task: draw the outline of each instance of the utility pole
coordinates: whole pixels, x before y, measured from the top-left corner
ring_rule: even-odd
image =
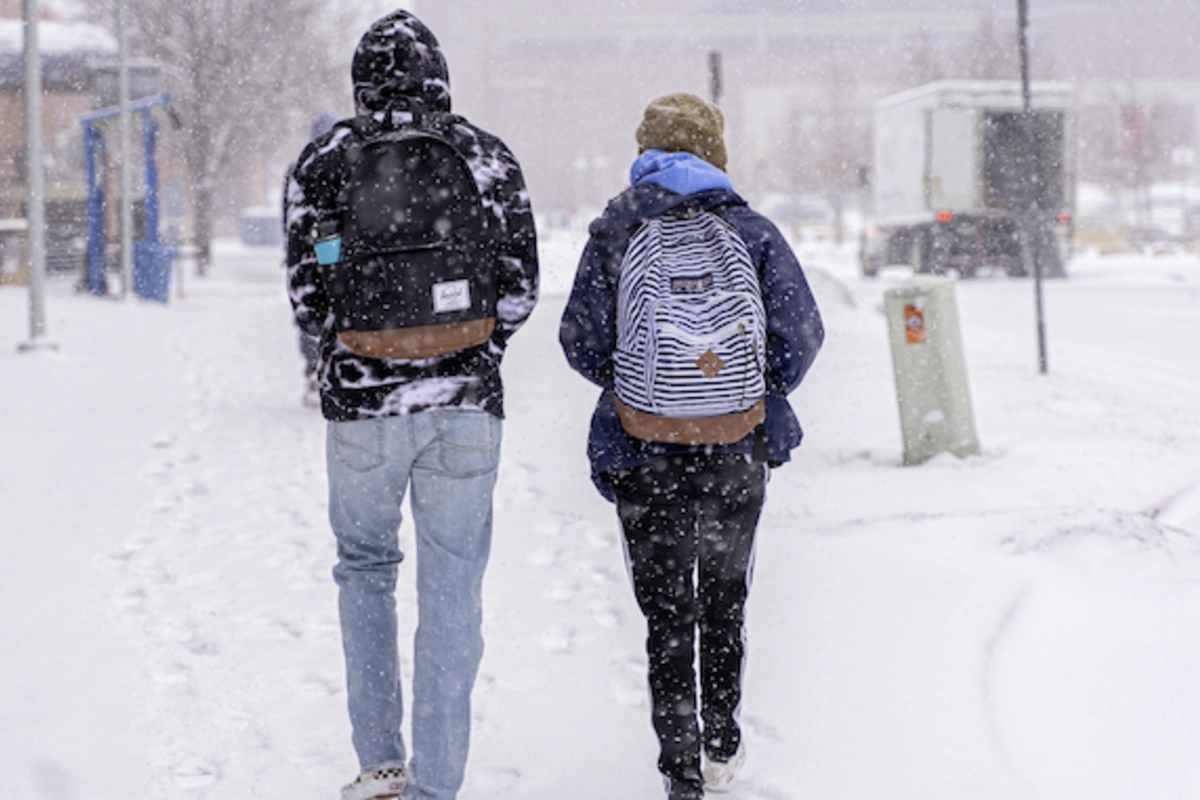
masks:
[[[1043,223],[1039,201],[1036,145],[1030,79],[1029,52],[1027,38],[1028,16],[1028,0],[1018,0],[1018,39],[1023,105],[1023,119],[1026,144],[1024,184],[1028,202],[1024,217],[1025,236],[1032,258],[1034,273],[1036,318],[1039,362],[1039,373],[1048,374],[1048,365],[1043,294],[1043,261],[1041,251]]]
[[[27,197],[26,206],[30,291],[30,341],[19,344],[18,349],[23,352],[45,349],[56,349],[55,345],[46,341],[45,283],[45,242],[44,177],[42,161],[42,97],[41,62],[38,24],[40,12],[38,0],[24,0],[24,42],[25,92],[25,155]]]
[[[722,56],[720,50],[711,50],[708,55],[709,87],[709,100],[714,105],[719,105],[719,103],[723,88],[722,83]]]
[[[116,22],[119,49],[118,70],[118,93],[120,153],[121,160],[120,175],[121,196],[120,205],[121,241],[120,249],[123,279],[123,298],[134,297],[133,207],[132,202],[133,186],[130,99],[130,88],[128,58],[128,39],[125,0],[116,0]]]

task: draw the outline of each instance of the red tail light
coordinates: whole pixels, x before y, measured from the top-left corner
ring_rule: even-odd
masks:
[[[936,215],[936,220],[941,223],[946,223],[951,221],[954,216],[953,212],[949,211],[939,211]]]

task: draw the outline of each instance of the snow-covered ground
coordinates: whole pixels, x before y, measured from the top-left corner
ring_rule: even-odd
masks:
[[[808,437],[793,463],[772,476],[748,617],[750,656],[743,716],[750,754],[736,800],[984,800],[992,798],[1175,800],[1200,796],[1200,319],[1200,261],[1195,257],[1081,257],[1046,293],[1051,374],[1038,376],[1030,282],[986,279],[957,286],[981,455],[904,468],[881,299],[903,274],[868,283],[857,278],[849,251],[799,247],[827,320],[828,342],[795,400]],[[57,353],[17,354],[28,324],[25,289],[0,287],[0,795],[25,800],[225,799],[325,800],[353,775],[332,580],[333,544],[325,519],[323,422],[301,403],[301,367],[276,252],[226,246],[208,280],[188,279],[186,298],[164,306],[92,300],[52,281],[48,328]],[[486,588],[486,654],[476,694],[474,741],[464,800],[661,798],[644,684],[643,625],[628,586],[613,511],[589,485],[583,440],[596,391],[568,370],[556,343],[557,321],[581,242],[577,233],[544,235],[545,298],[504,362],[509,411],[496,504],[496,543]],[[411,630],[411,567],[402,569],[401,614]]]

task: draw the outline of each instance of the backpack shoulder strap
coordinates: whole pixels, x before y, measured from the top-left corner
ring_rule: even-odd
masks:
[[[373,121],[354,118],[346,123],[356,135],[356,140],[349,145],[347,159],[351,166],[356,162],[363,149],[370,146],[389,142],[402,143],[423,140],[435,142],[453,152],[471,178],[476,195],[480,194],[466,154],[446,134],[440,115],[427,115],[418,117],[412,123],[398,127],[385,127]]]

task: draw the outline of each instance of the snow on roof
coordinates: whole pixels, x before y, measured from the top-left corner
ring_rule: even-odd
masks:
[[[943,79],[912,88],[878,99],[874,104],[876,110],[914,103],[925,105],[941,104],[948,105],[962,104],[970,106],[1003,108],[1020,106],[1022,100],[1020,80],[949,80]],[[1040,107],[1059,107],[1069,104],[1073,98],[1074,88],[1070,83],[1054,81],[1033,81],[1030,88],[1034,105]]]
[[[117,41],[106,29],[93,24],[80,22],[44,21],[39,22],[39,47],[43,53],[54,54],[88,53],[115,54],[118,50]],[[0,19],[0,54],[18,54],[24,51],[24,24],[22,20]]]

